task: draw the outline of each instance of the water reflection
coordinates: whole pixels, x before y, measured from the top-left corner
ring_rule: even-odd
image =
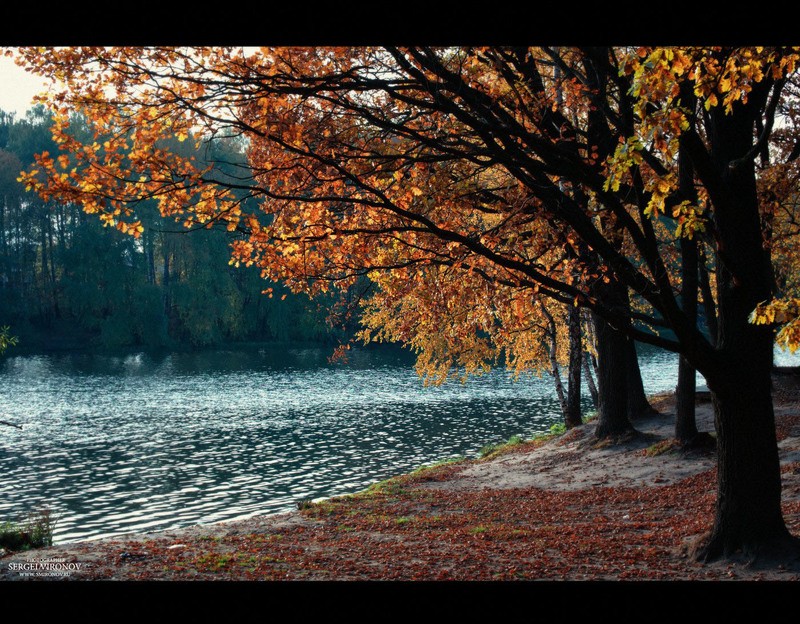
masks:
[[[292,509],[298,500],[358,491],[369,483],[445,457],[474,454],[485,444],[544,431],[560,418],[550,378],[523,377],[517,384],[503,371],[436,388],[425,388],[413,370],[411,355],[400,351],[356,350],[347,366],[328,364],[328,349],[262,349],[110,356],[90,355],[9,356],[0,362],[0,402],[4,419],[22,424],[24,429],[0,428],[0,518],[18,518],[37,504],[46,504],[61,514],[55,540],[61,542],[136,531],[163,529]],[[648,392],[673,388],[678,364],[675,355],[645,349],[642,362]]]

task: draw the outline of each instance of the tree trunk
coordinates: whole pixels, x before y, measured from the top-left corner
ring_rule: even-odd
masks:
[[[8,254],[6,235],[6,226],[5,224],[6,220],[5,216],[6,210],[6,197],[4,194],[0,199],[0,256],[5,258]]]
[[[588,353],[584,353],[582,358],[584,374],[593,404],[597,408],[599,400],[598,395],[598,391],[594,381],[593,375],[591,371],[590,364],[591,355]]]
[[[785,525],[781,510],[781,480],[769,375],[749,373],[742,371],[743,375],[737,379],[732,378],[723,388],[712,393],[715,412],[715,423],[718,439],[718,468],[716,513],[712,535],[703,554],[706,560],[727,557],[741,550],[748,558],[755,559],[763,555],[770,557],[790,552],[792,547],[796,547]]]
[[[696,371],[686,359],[680,356],[679,362],[678,381],[676,389],[676,411],[675,438],[683,444],[690,444],[698,435],[696,424]],[[693,326],[697,327],[698,287],[698,256],[696,240],[684,236],[679,240],[681,256],[681,301],[684,314]],[[697,199],[694,187],[694,174],[691,163],[683,149],[679,153],[679,185],[683,197],[695,203]]]
[[[558,349],[557,340],[557,331],[555,321],[546,306],[542,305],[542,310],[548,322],[548,329],[547,334],[550,341],[549,356],[551,368],[551,375],[554,381],[555,387],[565,424],[568,429],[575,426],[570,417],[570,407],[569,400],[564,391],[560,373],[560,369],[557,358]],[[580,425],[580,412],[578,412],[579,423]]]
[[[551,353],[550,357],[551,365],[551,375],[553,378],[557,396],[559,401],[560,408],[565,421],[565,425],[569,428],[570,426],[568,420],[568,406],[567,399],[564,392],[563,385],[560,374],[560,370],[558,364],[553,355],[554,348],[551,345]]]
[[[595,331],[594,318],[589,310],[584,310],[583,313],[582,325],[587,344],[596,352],[597,346],[597,341]],[[592,376],[597,377],[598,369],[597,360],[595,354],[587,350],[585,356],[585,360],[592,374],[588,376],[591,380]]]
[[[698,434],[696,423],[696,371],[684,357],[680,357],[678,371],[678,381],[676,389],[676,407],[675,438],[682,444],[690,444],[695,440]]]
[[[758,100],[754,92],[747,106],[736,103],[731,114],[726,114],[721,106],[712,108],[709,135],[712,159],[722,179],[720,194],[715,199],[715,223],[718,242],[717,277],[718,325],[717,348],[720,355],[708,371],[703,371],[711,391],[715,412],[718,464],[716,513],[711,537],[703,552],[705,560],[729,555],[740,550],[752,559],[777,553],[796,557],[800,549],[786,529],[781,510],[781,478],[771,394],[771,378],[773,339],[771,327],[749,324],[748,317],[758,303],[770,298],[772,287],[771,264],[762,243],[757,200],[754,165],[752,160],[731,164],[750,150],[753,140],[753,115],[749,108]]]
[[[631,421],[644,416],[658,413],[650,404],[645,393],[634,340],[628,338],[626,346],[627,353],[626,362],[628,373],[627,381],[628,385],[628,416]]]
[[[156,284],[156,276],[154,244],[154,236],[150,231],[146,231],[145,235],[143,236],[146,261],[147,281],[148,284],[152,285]]]
[[[582,425],[581,400],[581,364],[583,359],[582,348],[580,314],[580,308],[573,306],[569,308],[568,318],[569,348],[568,386],[567,407],[565,418],[567,428],[575,427]]]
[[[702,243],[698,247],[699,271],[699,281],[703,302],[703,310],[710,341],[712,345],[716,345],[716,338],[718,331],[716,308],[713,297]]]
[[[675,437],[683,446],[704,441],[712,442],[709,435],[704,433],[702,438],[698,438],[699,434],[696,423],[696,370],[685,357],[679,357],[678,380],[676,391],[676,408]],[[696,241],[685,239],[680,240],[683,279],[682,288],[682,301],[684,313],[691,322],[697,325],[698,289],[698,258]]]
[[[167,239],[164,235],[162,239],[162,249],[163,263],[162,278],[163,300],[163,308],[169,325],[171,326],[171,322],[173,318],[172,304],[170,294],[171,286],[170,253]]]
[[[629,340],[625,333],[614,328],[599,316],[593,315],[598,357],[598,419],[595,435],[599,438],[614,437],[632,433],[634,429],[628,417],[628,378]],[[595,286],[596,293],[609,307],[624,306],[624,301],[620,286],[615,283],[605,284],[601,282]]]
[[[643,416],[651,415],[657,413],[650,404],[645,393],[638,361],[638,356],[635,345],[635,341],[628,338],[626,348],[627,352],[626,363],[628,374],[627,378],[628,388],[628,417],[632,421]],[[627,289],[624,289],[623,301],[626,312],[630,315],[631,309],[630,298]]]
[[[49,250],[50,266],[50,280],[51,302],[54,317],[58,319],[61,317],[58,298],[58,279],[56,273],[56,261],[57,255],[55,248],[53,226],[54,210],[48,210],[48,215],[46,220],[47,230],[47,242]]]

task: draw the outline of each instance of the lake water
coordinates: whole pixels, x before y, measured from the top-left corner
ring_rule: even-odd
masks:
[[[526,438],[547,430],[561,419],[551,378],[521,377],[517,382],[503,370],[439,387],[425,387],[413,369],[413,356],[400,350],[353,350],[349,364],[329,364],[329,348],[220,350],[189,353],[106,355],[8,355],[0,361],[0,419],[22,424],[23,430],[0,425],[0,520],[21,518],[39,504],[53,509],[59,517],[54,541],[65,542],[139,531],[160,530],[294,509],[298,501],[358,491],[371,483],[444,458],[475,454],[486,444],[502,441],[517,433]],[[647,393],[672,389],[676,382],[677,356],[643,347],[639,352]]]

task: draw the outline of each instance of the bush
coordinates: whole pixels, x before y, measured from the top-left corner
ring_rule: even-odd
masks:
[[[51,546],[53,542],[53,534],[57,520],[51,509],[42,508],[30,512],[23,523],[16,523],[7,521],[0,524],[0,547],[10,551],[18,551]]]

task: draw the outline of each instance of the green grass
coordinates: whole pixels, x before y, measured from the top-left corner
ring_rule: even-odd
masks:
[[[42,508],[30,512],[25,520],[20,523],[7,521],[0,524],[0,547],[10,551],[22,551],[51,546],[53,542],[53,534],[57,519],[51,510],[47,508]]]
[[[203,555],[202,555],[196,559],[196,565],[199,567],[209,569],[212,571],[219,571],[231,563],[233,557],[229,554],[208,553]]]
[[[550,427],[548,431],[534,435],[531,439],[527,440],[518,435],[513,435],[505,442],[493,444],[489,444],[481,448],[478,453],[479,459],[493,458],[499,455],[517,445],[528,442],[539,442],[553,438],[564,434],[567,431],[565,423],[556,423]]]
[[[519,435],[513,435],[505,442],[493,444],[489,444],[481,448],[478,453],[479,458],[484,459],[490,457],[494,457],[503,452],[517,445],[521,444],[526,441]]]
[[[430,464],[425,464],[418,467],[409,473],[410,475],[417,476],[423,473],[441,466],[449,465],[461,462],[467,459],[463,456],[456,456],[454,457],[448,458],[437,461]]]

